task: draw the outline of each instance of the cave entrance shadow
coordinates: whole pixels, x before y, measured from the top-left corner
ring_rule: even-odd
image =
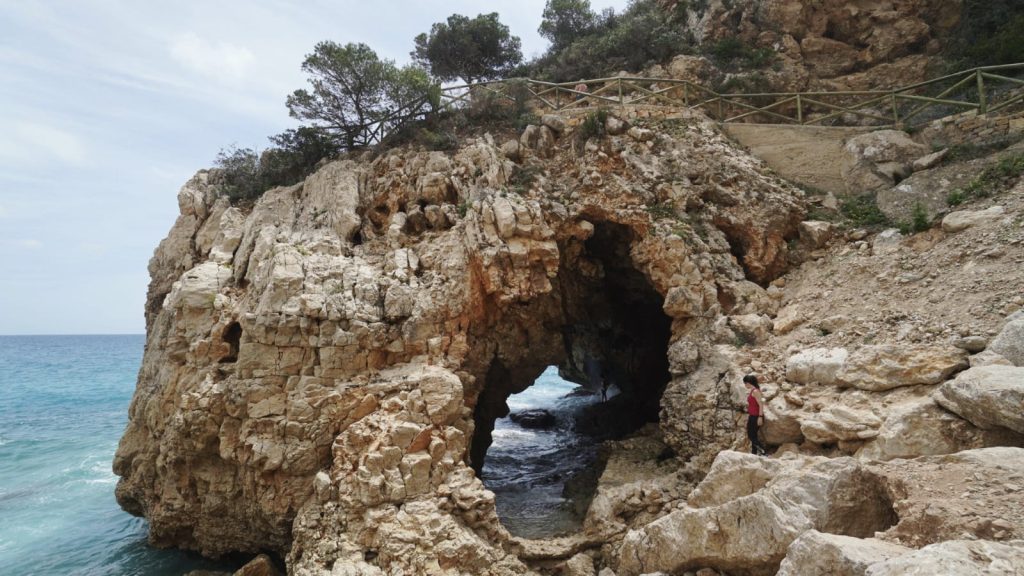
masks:
[[[477,335],[491,355],[474,409],[474,431],[470,448],[470,463],[479,475],[483,471],[496,420],[509,415],[508,396],[526,390],[549,365],[556,365],[561,377],[600,395],[602,377],[620,392],[606,402],[595,401],[574,416],[573,431],[594,441],[624,437],[649,423],[658,421],[661,397],[670,378],[667,351],[671,334],[671,320],[663,311],[663,299],[644,274],[634,266],[629,248],[636,239],[630,227],[610,222],[598,222],[586,241],[572,238],[560,243],[561,264],[550,295],[517,305],[485,333]],[[587,505],[597,484],[594,476],[589,494],[581,494]]]

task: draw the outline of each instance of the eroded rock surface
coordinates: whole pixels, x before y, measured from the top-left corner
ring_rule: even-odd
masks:
[[[698,392],[693,380],[714,353],[709,334],[721,313],[765,314],[774,304],[753,281],[769,281],[786,269],[787,245],[803,215],[802,193],[767,174],[762,164],[733,147],[700,115],[678,121],[672,133],[634,126],[634,134],[591,141],[581,156],[560,134],[553,118],[520,138],[520,166],[489,137],[478,138],[452,154],[396,149],[372,159],[331,162],[302,184],[270,190],[245,212],[219,200],[207,172],[198,173],[180,192],[181,216],[153,258],[147,312],[147,348],[126,431],[115,458],[118,500],[128,511],[148,517],[153,544],[196,549],[210,555],[270,549],[286,556],[293,574],[429,572],[457,568],[477,574],[528,574],[495,514],[493,498],[471,470],[482,462],[495,418],[506,415],[508,394],[524,390],[547,365],[558,364],[566,376],[583,382],[585,360],[598,357],[621,382],[624,416],[634,427],[661,418],[665,451],[708,458],[731,441],[734,399],[723,405]],[[706,416],[716,414],[723,424],[705,428]],[[670,368],[666,350],[672,347],[680,360]]]

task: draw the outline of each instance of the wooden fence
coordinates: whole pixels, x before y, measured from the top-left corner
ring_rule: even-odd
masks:
[[[552,83],[528,79],[510,79],[444,88],[441,92],[441,110],[468,106],[475,100],[488,97],[517,102],[527,98],[542,112],[572,113],[591,111],[594,107],[619,108],[634,106],[700,109],[719,122],[750,122],[807,125],[863,125],[908,127],[960,112],[973,110],[980,114],[999,111],[1024,102],[1024,80],[1013,75],[1024,76],[1024,63],[976,68],[907,86],[888,90],[850,91],[820,91],[773,93],[719,93],[690,81],[661,78],[613,77],[566,83]]]

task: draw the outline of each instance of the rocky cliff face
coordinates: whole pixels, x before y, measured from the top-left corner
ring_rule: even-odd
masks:
[[[180,217],[153,257],[147,311],[147,346],[128,426],[114,461],[121,506],[149,519],[151,542],[210,553],[271,551],[286,559],[290,574],[567,574],[617,576],[711,570],[724,574],[901,574],[918,564],[936,573],[1013,573],[1024,567],[1024,473],[1022,265],[1024,261],[1024,183],[947,216],[942,226],[907,239],[894,230],[874,235],[804,218],[805,197],[728,141],[703,116],[688,113],[645,124],[608,119],[606,137],[583,140],[570,120],[550,116],[512,141],[482,136],[449,153],[401,149],[328,163],[300,185],[270,190],[251,208],[231,207],[200,171],[179,194]],[[509,536],[477,474],[509,395],[527,388],[547,365],[584,384],[589,360],[600,360],[623,390],[604,418],[630,437],[606,444],[607,460],[579,534],[533,542]],[[745,402],[739,378],[751,371],[762,376],[769,417],[764,437],[775,453],[768,459],[741,454],[745,441],[734,410]]]
[[[776,57],[772,66],[747,74],[717,70],[708,60],[687,56],[679,57],[665,72],[682,78],[718,83],[732,79],[757,88],[784,92],[804,90],[862,90],[903,86],[926,79],[941,60],[939,56],[944,40],[959,22],[962,7],[960,0],[827,0],[815,2],[796,0],[760,0],[737,2],[726,0],[710,0],[702,3],[689,2],[687,28],[699,45],[708,49],[724,39],[738,39],[750,47],[769,49]],[[667,6],[684,4],[668,1]]]
[[[152,543],[218,553],[270,549],[286,555],[294,572],[341,573],[430,573],[455,567],[476,574],[522,574],[526,571],[495,514],[493,499],[471,471],[483,460],[495,418],[506,414],[505,398],[527,387],[547,365],[558,364],[566,376],[582,380],[585,359],[599,359],[611,367],[625,391],[621,417],[636,424],[661,420],[666,442],[678,454],[707,460],[733,439],[730,380],[697,378],[716,361],[709,337],[722,312],[767,312],[776,302],[762,286],[783,272],[803,214],[802,193],[767,173],[760,163],[735,148],[703,117],[686,114],[653,130],[634,126],[628,133],[584,142],[569,136],[559,118],[528,129],[521,142],[498,143],[482,137],[451,154],[406,150],[328,164],[300,185],[268,191],[249,211],[227,205],[200,171],[179,193],[180,217],[153,257],[147,311],[147,348],[128,425],[115,459],[119,503],[150,520]]]

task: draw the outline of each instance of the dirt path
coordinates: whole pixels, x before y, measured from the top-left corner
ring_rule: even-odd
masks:
[[[764,161],[782,177],[800,184],[843,195],[847,192],[845,183],[841,175],[843,160],[842,146],[845,139],[850,136],[874,130],[875,128],[796,126],[749,124],[725,124],[724,129],[729,136],[748,148],[751,153]]]

